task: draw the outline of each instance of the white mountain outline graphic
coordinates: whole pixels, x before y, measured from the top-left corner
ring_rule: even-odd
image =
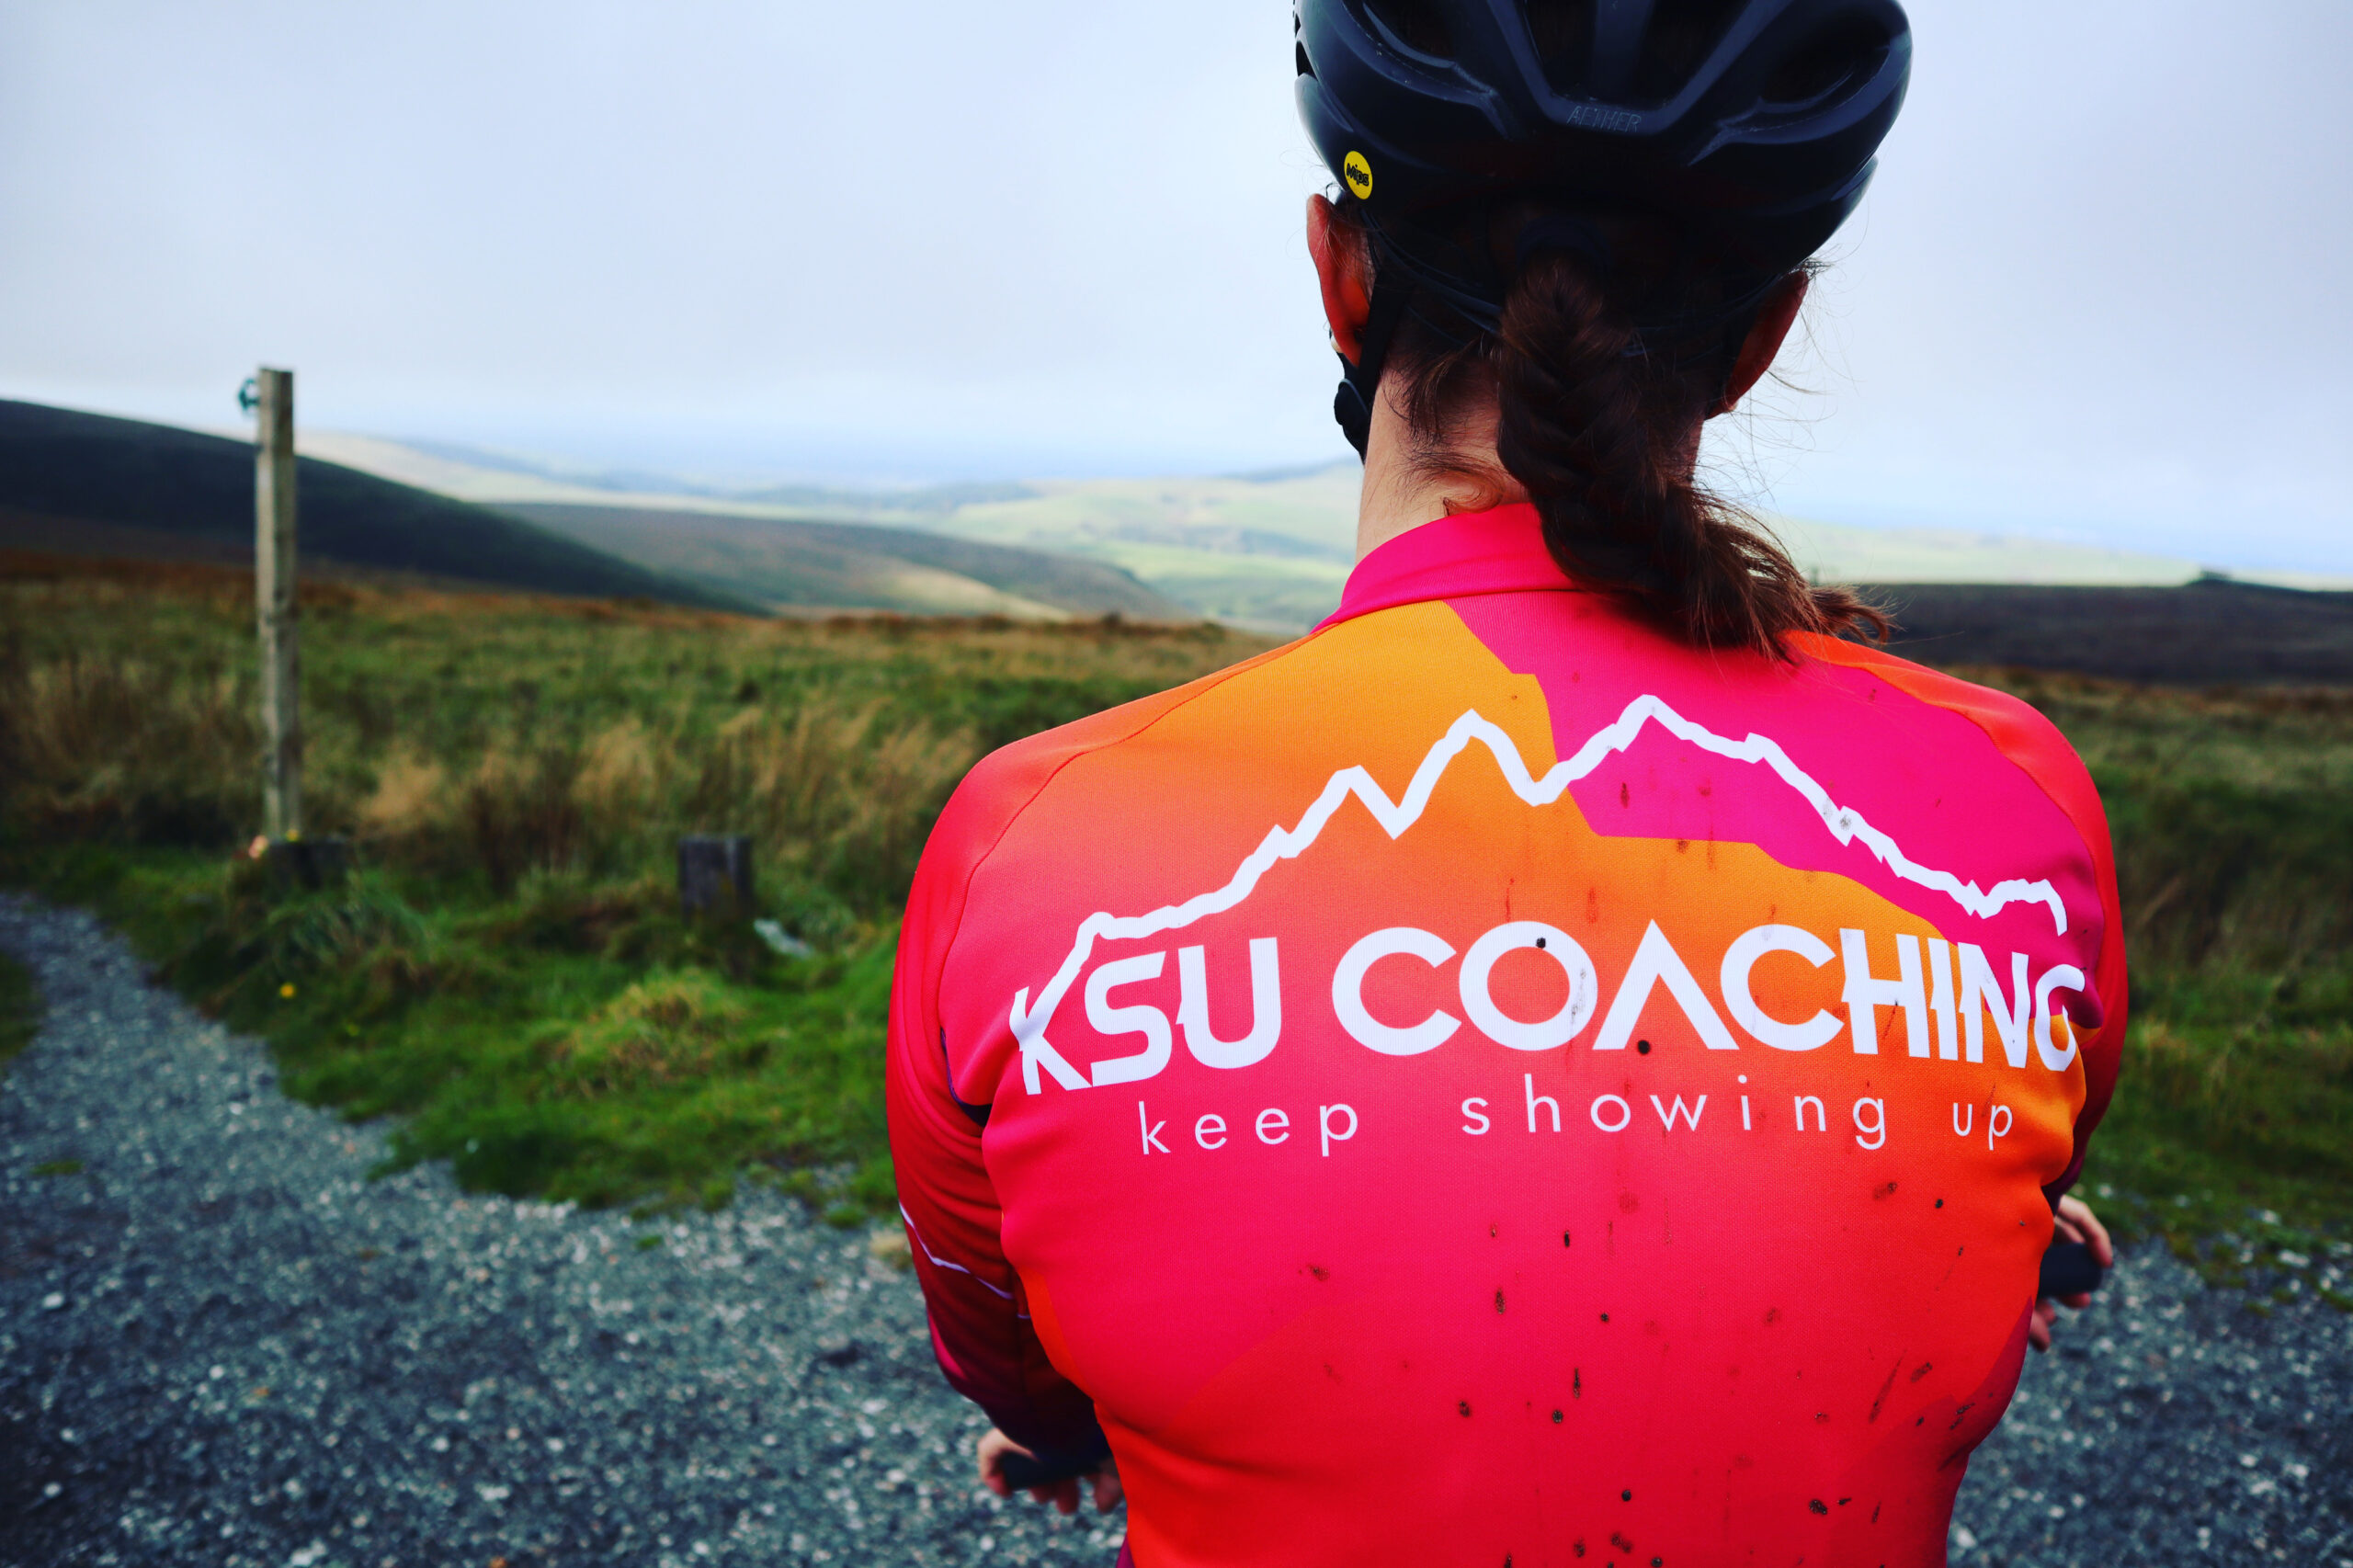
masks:
[[[1512,791],[1529,806],[1548,806],[1613,753],[1628,750],[1648,722],[1703,751],[1742,763],[1763,764],[1813,807],[1832,836],[1844,846],[1859,842],[1897,877],[1947,895],[1975,917],[1988,918],[2011,903],[2042,903],[2051,910],[2058,934],[2068,929],[2064,903],[2049,881],[2005,880],[1989,890],[1910,858],[1892,837],[1836,801],[1772,740],[1756,733],[1734,742],[1682,717],[1662,699],[1647,693],[1631,700],[1619,717],[1540,779],[1533,778],[1511,736],[1474,710],[1466,710],[1426,756],[1401,801],[1392,801],[1361,765],[1337,770],[1295,827],[1273,827],[1224,886],[1142,915],[1120,917],[1099,910],[1080,923],[1072,949],[1031,1009],[1027,987],[1016,994],[1008,1021],[1022,1051],[1025,1089],[1038,1094],[1040,1062],[1064,1089],[1090,1086],[1043,1038],[1051,1017],[1083,970],[1097,938],[1136,939],[1183,927],[1245,903],[1267,870],[1307,850],[1347,799],[1356,797],[1393,841],[1416,822],[1448,767],[1474,740],[1485,745]]]

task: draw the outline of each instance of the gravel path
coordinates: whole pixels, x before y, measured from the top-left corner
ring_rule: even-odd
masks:
[[[753,1194],[726,1212],[636,1225],[621,1216],[460,1195],[438,1167],[371,1182],[381,1136],[280,1097],[267,1053],[142,983],[138,960],[89,916],[0,897],[0,945],[33,968],[50,1006],[45,1031],[0,1085],[0,1564],[251,1564],[272,1568],[565,1562],[1109,1563],[1120,1523],[996,1503],[972,1484],[966,1453],[978,1423],[933,1369],[913,1282],[789,1200]],[[1972,1468],[1951,1540],[1957,1564],[2288,1562],[2353,1568],[2353,1320],[2302,1293],[2264,1319],[2150,1249],[2128,1259],[2102,1304],[2070,1326],[2060,1354],[2032,1363],[2018,1408]]]

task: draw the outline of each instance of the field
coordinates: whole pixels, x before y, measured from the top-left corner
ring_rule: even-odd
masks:
[[[2132,1025],[2118,1097],[2094,1144],[2086,1177],[2131,1231],[2165,1233],[2180,1244],[2225,1230],[2285,1244],[2296,1228],[2345,1235],[2353,1218],[2353,690],[2179,691],[2014,670],[1969,672],[2020,694],[2053,719],[2079,749],[2102,790],[2116,843],[2131,967]]]
[[[593,1201],[724,1197],[736,1179],[780,1177],[858,1210],[888,1202],[878,1056],[897,908],[933,815],[968,766],[995,744],[1218,668],[1262,646],[1213,629],[894,620],[779,621],[603,603],[313,586],[304,597],[308,821],[358,840],[363,869],[340,891],[290,893],[261,865],[233,856],[258,822],[248,577],[220,570],[19,562],[0,589],[0,877],[91,905],[126,927],[172,984],[278,1048],[291,1091],[363,1117],[402,1112],[406,1158],[449,1157],[470,1185]],[[744,926],[690,926],[678,917],[671,865],[678,833],[746,831],[758,842],[758,912],[817,949],[807,959],[780,958]]]
[[[722,1202],[739,1181],[783,1181],[850,1223],[889,1203],[878,1058],[896,909],[934,812],[967,766],[991,745],[1228,665],[1266,644],[1220,629],[867,619],[781,622],[649,607],[321,585],[305,597],[311,824],[355,837],[361,869],[341,889],[302,892],[237,853],[258,820],[248,580],[217,567],[96,567],[19,557],[0,590],[0,879],[97,909],[130,932],[166,981],[276,1046],[291,1092],[361,1118],[398,1114],[402,1159],[448,1159],[470,1186],[603,1203]],[[1991,675],[2050,711],[2093,766],[2115,819],[2134,960],[2135,1019],[2123,1087],[2086,1177],[2128,1227],[2191,1240],[2225,1230],[2290,1246],[2309,1231],[2344,1232],[2353,1177],[2353,692],[2189,693],[2014,672]],[[669,867],[677,833],[747,831],[758,844],[758,910],[815,949],[787,959],[739,924],[689,925],[678,917]]]

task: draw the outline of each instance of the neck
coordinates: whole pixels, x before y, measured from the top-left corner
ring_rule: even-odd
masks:
[[[1442,443],[1420,438],[1392,396],[1392,381],[1384,378],[1368,439],[1357,534],[1357,559],[1415,528],[1446,517],[1529,500],[1528,493],[1503,467],[1495,453],[1496,409],[1492,398],[1453,421]]]
[[[1357,560],[1415,527],[1445,517],[1531,500],[1527,489],[1505,469],[1495,451],[1499,410],[1492,396],[1461,411],[1441,439],[1422,438],[1392,396],[1392,381],[1384,378],[1370,430],[1359,504],[1356,546]],[[1696,421],[1674,448],[1672,460],[1683,475],[1695,472],[1701,429]]]

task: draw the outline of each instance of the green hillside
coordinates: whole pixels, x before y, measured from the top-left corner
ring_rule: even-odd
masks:
[[[1352,461],[1317,468],[1224,477],[1038,481],[1023,484],[856,492],[773,491],[756,497],[767,507],[823,504],[835,517],[847,516],[1081,557],[1119,567],[1159,593],[1227,623],[1279,633],[1302,630],[1335,608],[1353,559],[1360,469]],[[1862,528],[1768,514],[1764,520],[1812,577],[1825,582],[1931,584],[2033,584],[2163,587],[2186,583],[2198,574],[2194,562],[2151,553],[1961,529]]]
[[[249,559],[254,528],[254,451],[250,444],[184,429],[24,403],[0,401],[0,546],[79,554],[239,561]],[[755,609],[745,597],[712,585],[687,584],[496,512],[314,459],[301,459],[298,474],[303,561],[576,597],[644,598],[721,608]]]
[[[1155,590],[1229,624],[1281,633],[1304,629],[1335,608],[1353,559],[1359,470],[1353,463],[1266,476],[1040,482],[1029,486],[1029,494],[974,498],[926,521],[927,526],[969,537],[1063,551],[1120,566]]]
[[[711,589],[748,596],[779,608],[878,608],[928,614],[985,614],[1037,620],[1115,614],[1142,621],[1190,621],[1200,617],[1185,604],[1154,591],[1114,563],[905,528],[647,506],[519,503],[499,508],[573,540]]]

